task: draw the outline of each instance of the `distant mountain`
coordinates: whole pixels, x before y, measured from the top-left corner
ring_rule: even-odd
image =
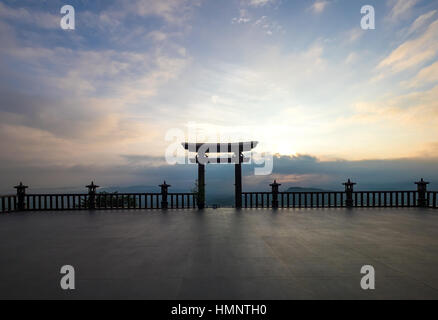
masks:
[[[140,186],[115,186],[103,187],[98,189],[98,192],[103,192],[112,193],[116,192],[121,193],[157,193],[161,192],[160,188],[157,186],[144,186],[138,185]]]
[[[334,192],[331,190],[326,190],[317,188],[313,188],[295,187],[291,187],[286,190],[288,192]]]

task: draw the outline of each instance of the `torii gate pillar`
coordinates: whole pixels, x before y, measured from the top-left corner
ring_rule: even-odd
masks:
[[[198,184],[197,189],[198,194],[197,195],[197,203],[198,209],[203,209],[205,206],[205,165],[198,162]]]
[[[235,208],[239,208],[238,209],[242,208],[242,171],[241,164],[243,156],[240,152],[239,156],[239,160],[235,165]]]

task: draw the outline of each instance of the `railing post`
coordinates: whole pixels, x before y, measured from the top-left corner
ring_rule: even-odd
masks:
[[[164,183],[158,186],[162,187],[161,188],[161,196],[162,200],[161,203],[161,208],[166,210],[167,208],[168,210],[168,188],[172,186],[170,185],[168,185],[165,180]]]
[[[278,184],[275,179],[274,182],[271,184],[270,185],[272,189],[272,208],[276,209],[277,207],[278,209],[278,196],[279,186],[282,184]]]
[[[427,184],[429,184],[429,182],[424,181],[422,177],[421,180],[414,183],[417,184],[418,199],[417,206],[420,207],[427,207],[426,195],[427,189]]]
[[[13,188],[17,189],[17,207],[18,211],[24,211],[25,209],[25,201],[26,189],[29,187],[24,185],[20,182],[21,183]],[[10,208],[9,209],[10,211]]]
[[[352,180],[348,179],[348,181],[342,184],[345,186],[346,199],[345,203],[346,207],[350,208],[353,207],[353,193],[354,189],[353,187],[356,183],[350,181]]]
[[[88,198],[89,208],[90,210],[94,210],[96,206],[95,207],[96,201],[95,203],[96,195],[96,189],[100,187],[99,186],[94,184],[94,181],[92,181],[91,184],[86,186],[88,188],[88,192],[89,200]],[[80,207],[80,202],[79,205]]]

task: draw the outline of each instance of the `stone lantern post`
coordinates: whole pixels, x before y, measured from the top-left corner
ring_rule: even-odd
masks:
[[[96,196],[96,189],[100,187],[99,186],[94,184],[94,181],[92,181],[91,184],[87,185],[86,188],[88,188],[89,202],[89,209],[93,210],[95,209],[96,201],[95,202]]]
[[[353,197],[354,185],[356,185],[356,183],[350,181],[352,180],[348,179],[347,182],[343,183],[344,187],[345,185],[346,201],[346,207],[350,207],[349,208],[353,207]]]
[[[423,180],[425,179],[421,178],[421,180],[414,183],[417,185],[418,199],[417,206],[420,207],[427,207],[426,192],[427,194],[427,185],[430,183]]]
[[[278,208],[279,204],[278,202],[278,198],[279,186],[281,186],[281,184],[277,183],[275,179],[274,182],[271,184],[270,185],[272,189],[272,208]]]
[[[17,189],[17,208],[20,212],[21,211],[25,210],[25,203],[26,189],[29,187],[22,184],[24,183],[20,182],[19,185],[18,185],[13,188]]]

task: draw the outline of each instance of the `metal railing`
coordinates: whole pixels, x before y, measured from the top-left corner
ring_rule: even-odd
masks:
[[[344,201],[345,197],[345,192],[278,192],[278,208],[311,208],[334,207],[344,207],[345,205]],[[243,204],[244,208],[273,208],[272,200],[274,199],[274,193],[270,192],[243,192],[242,195]]]
[[[93,197],[88,194],[25,194],[24,207],[23,211],[50,211],[54,210],[58,211],[67,210],[83,210],[94,209],[98,210],[113,209],[163,209],[162,197],[162,193],[106,193],[102,194],[98,193],[94,196],[94,206],[93,203]],[[173,209],[187,209],[196,207],[196,193],[168,193],[168,200],[169,198],[168,208]],[[5,213],[18,211],[17,196],[0,196],[0,212]]]
[[[347,194],[344,192],[278,192],[278,208],[313,208],[346,207]],[[417,207],[418,194],[417,191],[357,191],[353,193],[353,207]],[[272,208],[273,192],[242,192],[242,200],[244,208]],[[427,192],[427,207],[437,208],[436,196],[438,192]]]
[[[184,208],[196,208],[197,204],[197,194],[195,193],[169,193],[170,201],[169,208],[173,209]]]
[[[168,185],[164,182],[161,186],[161,193],[96,193],[97,186],[92,183],[87,186],[90,192],[81,194],[25,194],[26,187],[22,183],[14,188],[18,189],[16,195],[10,195],[0,196],[0,213],[6,213],[18,211],[86,210],[125,209],[186,209],[199,207],[198,198],[199,194],[195,192],[183,193],[168,193]],[[438,208],[437,196],[438,192],[434,191],[427,191],[426,187],[427,183],[421,179],[417,184],[417,190],[401,191],[353,191],[354,183],[349,180],[345,183],[345,191],[280,192],[278,183],[274,180],[271,192],[241,192],[242,207],[247,208],[326,208],[349,207],[413,207]]]
[[[18,195],[0,196],[0,213],[7,213],[17,211],[51,211],[74,210],[100,210],[123,209],[182,209],[195,208],[197,204],[197,193],[168,193],[168,187],[171,187],[165,183],[161,185],[161,193],[109,193],[105,192],[97,193],[96,190],[99,186],[95,186],[93,182],[87,186],[89,193],[53,194],[26,194],[25,189],[28,188],[21,183],[15,187]]]
[[[413,207],[417,206],[418,200],[418,191],[360,191],[358,192],[353,192],[354,200],[354,206],[357,207]]]
[[[17,196],[15,195],[3,195],[5,196],[0,196],[0,212],[3,213],[7,213],[12,212],[17,210]]]
[[[422,179],[416,183],[417,185],[417,190],[399,191],[353,191],[354,183],[349,180],[343,184],[345,187],[345,191],[332,191],[290,192],[279,192],[279,184],[275,181],[270,185],[272,189],[270,192],[242,192],[242,206],[245,208],[309,208],[354,207],[417,207],[438,208],[436,191],[427,191],[426,187],[428,183]]]
[[[427,191],[427,196],[426,200],[427,202],[427,206],[431,208],[438,208],[438,192],[434,191],[429,191],[428,193]]]

